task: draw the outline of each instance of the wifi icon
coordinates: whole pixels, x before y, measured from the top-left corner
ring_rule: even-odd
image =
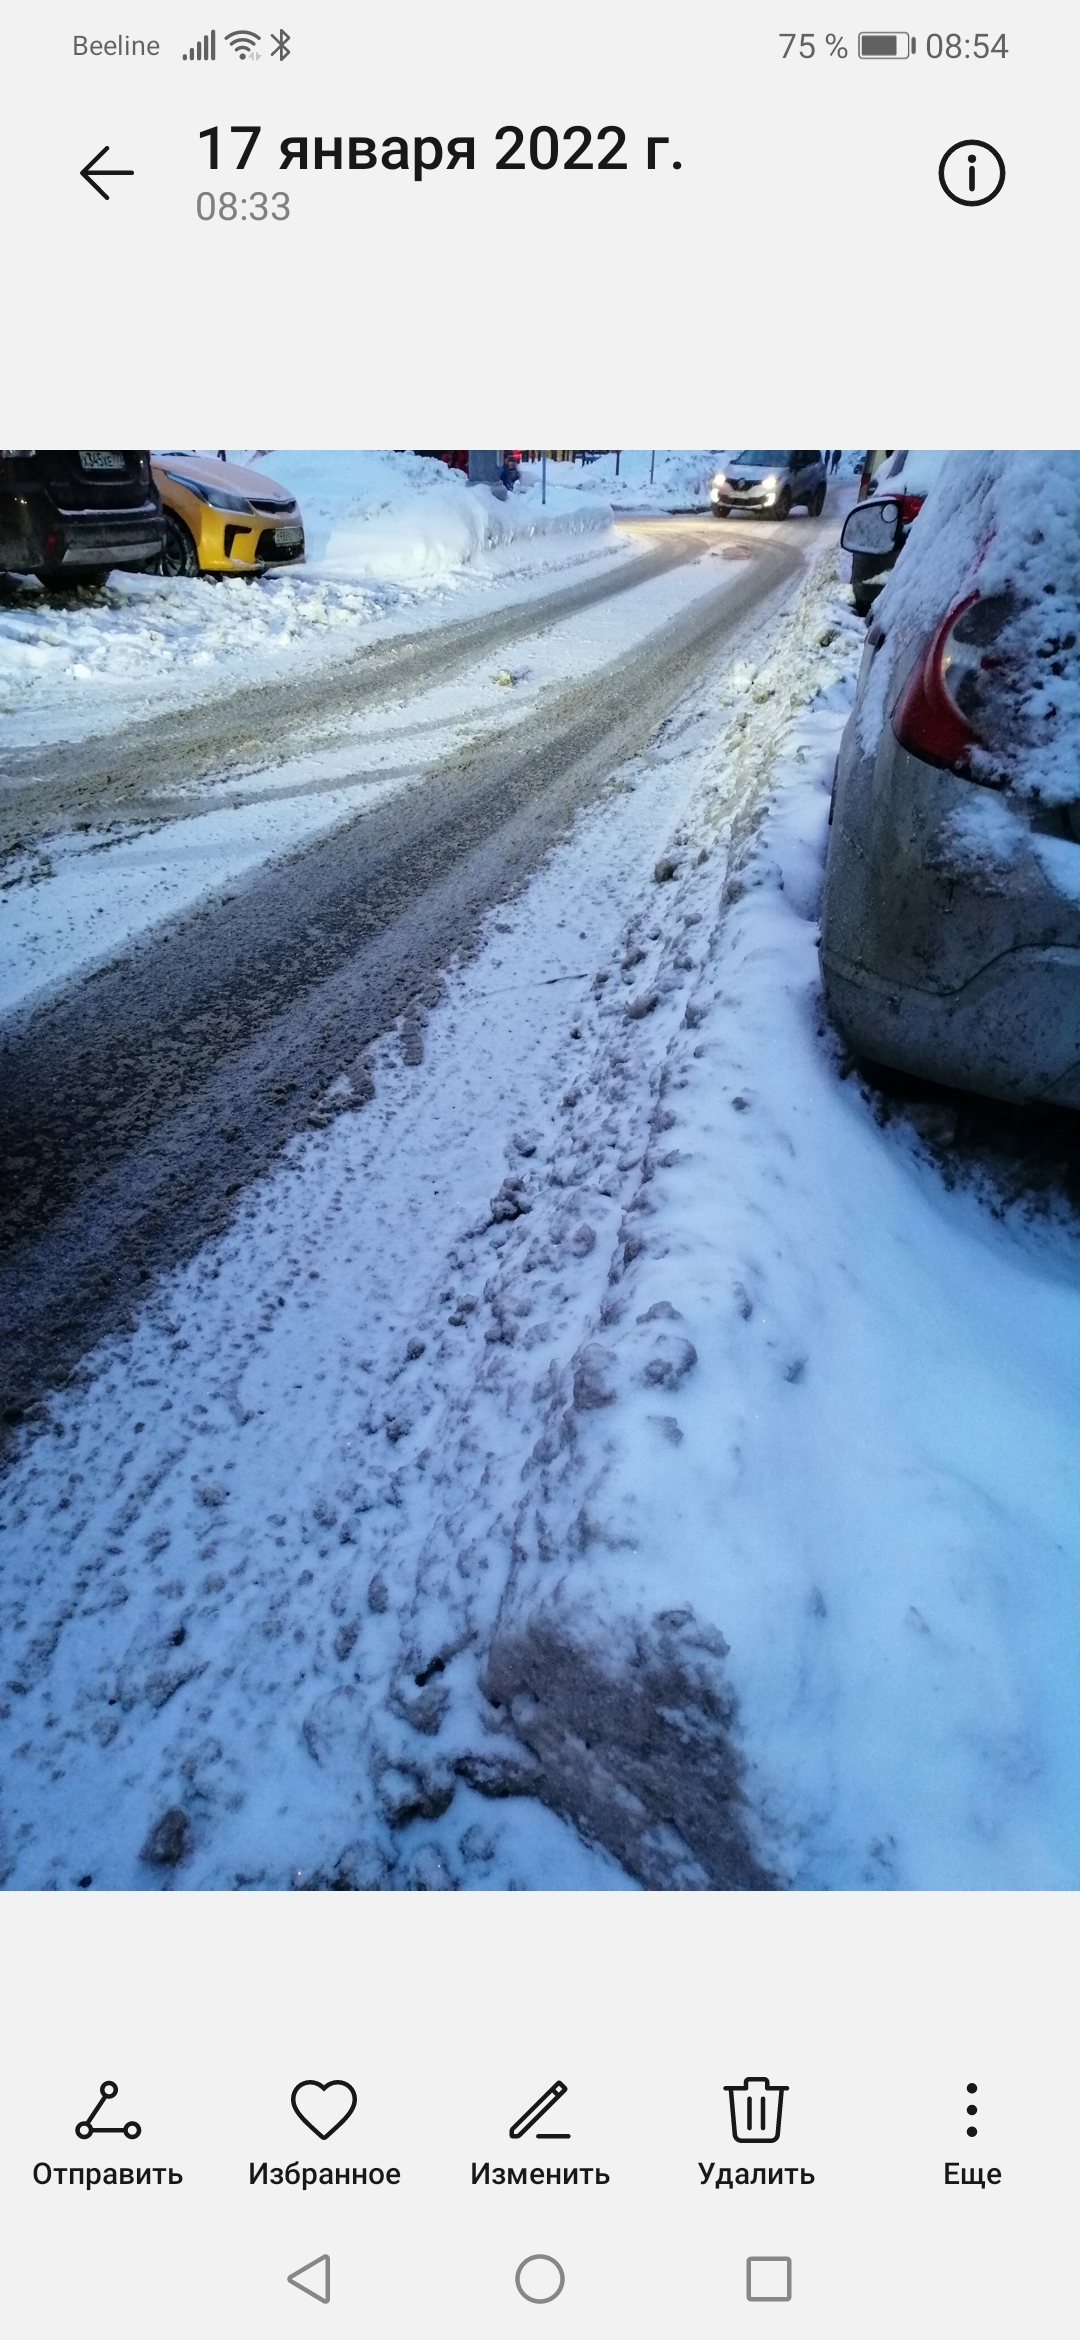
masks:
[[[245,30],[238,30],[227,33],[223,37],[237,57],[244,61],[257,57],[260,38],[258,33]]]

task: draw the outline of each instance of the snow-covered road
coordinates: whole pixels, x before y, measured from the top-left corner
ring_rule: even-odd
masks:
[[[505,594],[479,616],[404,634],[369,630],[358,655],[310,664],[283,684],[227,691],[204,706],[201,724],[166,707],[123,732],[7,758],[0,788],[0,1016],[34,1002],[92,966],[106,964],[136,936],[409,786],[429,785],[448,759],[542,715],[553,691],[597,673],[719,589],[738,596],[749,568],[783,551],[771,529],[750,537],[693,523],[625,528],[616,546],[554,589],[550,569],[543,571],[546,590]]]
[[[498,906],[437,997],[366,1053],[367,1102],[344,1070],[311,1128],[250,1188],[222,1236],[150,1289],[132,1336],[106,1344],[21,1437],[4,1489],[4,1865],[10,1886],[676,1887],[1075,1887],[1080,1877],[1076,1798],[1078,1261],[1071,1229],[987,1208],[973,1185],[948,1185],[907,1120],[882,1125],[821,1020],[815,924],[832,767],[862,641],[826,551],[793,608],[746,621],[643,750],[626,758],[518,892]]]
[[[598,613],[594,587],[575,612],[583,640],[567,627],[564,595],[548,613],[557,648],[536,637],[535,658],[563,677],[536,690],[501,687],[485,673],[485,717],[411,763],[403,749],[388,767],[379,737],[359,736],[342,771],[337,744],[308,751],[318,777],[312,796],[305,768],[291,790],[247,733],[252,790],[280,814],[279,827],[248,843],[257,866],[232,874],[219,811],[203,812],[201,789],[189,780],[170,833],[203,838],[188,914],[162,922],[144,852],[120,842],[118,863],[95,879],[103,915],[58,925],[66,878],[59,865],[32,890],[59,953],[90,952],[98,924],[128,922],[124,949],[89,969],[90,979],[32,1005],[1,1033],[5,1154],[15,1163],[0,1284],[7,1334],[1,1402],[22,1404],[145,1297],[140,1285],[191,1253],[232,1215],[233,1198],[295,1131],[333,1114],[344,1077],[360,1095],[370,1083],[363,1053],[403,1014],[413,1038],[454,954],[469,949],[490,906],[505,901],[627,754],[646,746],[724,642],[736,642],[749,614],[789,591],[814,532],[781,543],[764,531],[749,559],[715,561],[716,531],[698,526],[688,548],[700,556],[676,576],[657,580],[643,560],[631,590],[611,580],[622,629]],[[422,730],[427,692],[406,693],[395,687]],[[230,876],[207,894],[214,842]],[[464,695],[476,686],[470,632]],[[232,814],[242,824],[253,808],[242,799]],[[423,637],[423,680],[435,653]],[[183,725],[172,756],[185,753]]]

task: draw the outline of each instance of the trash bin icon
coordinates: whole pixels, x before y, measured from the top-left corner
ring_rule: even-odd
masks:
[[[766,2077],[747,2077],[740,2085],[727,2085],[732,2132],[736,2142],[750,2144],[771,2144],[779,2141],[784,2099],[788,2091],[786,2085],[772,2085]]]

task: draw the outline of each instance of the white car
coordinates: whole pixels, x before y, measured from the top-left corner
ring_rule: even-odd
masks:
[[[821,450],[786,451],[744,450],[735,453],[710,481],[710,501],[714,516],[722,519],[741,512],[752,512],[785,521],[794,505],[803,504],[811,517],[820,516],[826,497],[826,474]]]

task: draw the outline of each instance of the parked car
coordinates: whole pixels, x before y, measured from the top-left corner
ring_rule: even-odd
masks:
[[[161,563],[162,573],[172,576],[223,575],[260,575],[267,567],[303,561],[305,545],[302,517],[293,494],[260,471],[205,455],[155,453],[152,473],[164,506],[165,543]]]
[[[1080,730],[1075,656],[1080,624],[1080,455],[954,457],[941,489],[872,619],[854,707],[838,757],[823,901],[820,954],[826,999],[833,1020],[857,1054],[944,1084],[1010,1101],[1038,1100],[1080,1109]]]
[[[0,450],[0,570],[37,575],[45,586],[102,585],[112,568],[154,570],[162,552],[164,536],[161,500],[152,479],[149,453],[141,451],[62,451]]]
[[[906,542],[911,527],[937,477],[945,457],[942,451],[904,451],[896,451],[869,483],[870,505],[858,503],[849,513],[841,535],[841,545],[852,557],[851,589],[855,606],[860,615],[867,615]]]
[[[803,504],[812,517],[821,514],[826,495],[826,473],[820,450],[802,451],[763,451],[743,450],[735,455],[710,480],[710,500],[714,515],[719,518],[750,511],[765,513],[775,519],[786,519],[794,505]]]

